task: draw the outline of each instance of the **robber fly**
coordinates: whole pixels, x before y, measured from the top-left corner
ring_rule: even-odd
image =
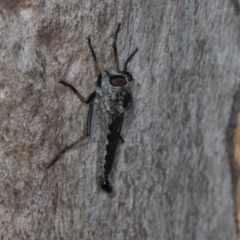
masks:
[[[132,80],[132,76],[127,68],[130,61],[138,50],[137,47],[135,50],[127,59],[124,64],[123,70],[120,70],[117,48],[116,44],[117,40],[117,36],[120,29],[120,23],[119,23],[116,30],[112,47],[113,47],[116,64],[116,70],[105,70],[105,76],[103,77],[94,51],[92,46],[90,37],[87,38],[89,48],[95,63],[95,67],[98,74],[96,90],[90,94],[90,96],[86,99],[77,91],[75,87],[60,79],[60,83],[72,90],[83,103],[89,104],[89,108],[87,118],[86,136],[89,136],[91,132],[93,109],[93,105],[96,104],[101,108],[103,126],[106,142],[105,151],[100,161],[100,167],[98,175],[99,185],[108,193],[112,193],[112,187],[108,179],[109,174],[112,168],[120,139],[124,143],[121,133],[124,118],[124,114],[128,109],[132,100],[132,96],[129,88],[129,84]],[[79,140],[65,148],[56,156],[48,166],[50,167],[67,151],[74,147],[81,140]]]

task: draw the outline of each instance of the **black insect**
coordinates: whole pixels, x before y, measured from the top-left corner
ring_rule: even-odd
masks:
[[[127,59],[124,64],[123,70],[120,70],[116,43],[117,41],[117,36],[120,29],[120,24],[118,24],[117,30],[116,30],[112,47],[113,47],[116,64],[116,69],[111,71],[105,70],[106,75],[102,78],[102,73],[98,64],[96,56],[92,46],[90,37],[87,38],[89,47],[94,60],[97,73],[98,73],[97,86],[95,91],[91,93],[87,100],[71,85],[60,79],[60,83],[70,88],[79,98],[84,103],[89,104],[89,109],[87,117],[87,121],[86,136],[89,136],[91,132],[92,117],[93,111],[93,104],[96,104],[100,106],[102,114],[102,120],[104,127],[103,126],[106,142],[106,149],[100,161],[100,167],[98,177],[100,186],[108,193],[112,193],[112,187],[108,179],[109,174],[112,168],[116,153],[119,142],[119,140],[124,141],[121,135],[121,131],[124,118],[124,114],[128,109],[132,100],[129,84],[132,80],[132,75],[127,71],[128,64],[138,50],[137,47],[135,50]],[[56,156],[48,166],[50,167],[67,151],[74,147],[81,140],[79,140],[65,148]]]

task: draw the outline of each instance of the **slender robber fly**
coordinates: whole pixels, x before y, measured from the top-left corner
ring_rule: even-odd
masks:
[[[87,38],[89,48],[95,63],[95,67],[98,74],[96,90],[90,94],[88,98],[86,99],[76,90],[77,89],[63,80],[59,82],[72,90],[83,103],[89,104],[89,108],[87,118],[86,136],[89,136],[91,132],[93,109],[93,105],[96,104],[101,108],[103,126],[106,142],[105,151],[100,161],[100,167],[98,175],[99,185],[108,193],[112,193],[112,187],[108,179],[109,174],[112,168],[118,147],[119,141],[124,142],[121,133],[124,118],[124,114],[128,109],[132,100],[129,84],[132,80],[132,76],[127,68],[130,61],[138,50],[137,47],[135,50],[127,59],[124,64],[123,70],[120,70],[117,48],[116,44],[117,40],[117,36],[120,29],[120,23],[119,23],[116,30],[112,47],[113,47],[116,64],[116,69],[109,71],[105,70],[105,76],[103,77],[94,51],[92,46],[90,37]],[[81,141],[81,139],[64,148],[52,161],[47,167],[50,167],[66,152],[72,148]]]

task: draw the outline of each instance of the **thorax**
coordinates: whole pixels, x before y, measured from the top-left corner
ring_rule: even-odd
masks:
[[[103,79],[101,87],[97,87],[96,91],[97,97],[96,95],[95,103],[99,105],[103,113],[103,114],[110,115],[114,115],[116,114],[121,115],[125,113],[127,111],[132,100],[132,98],[130,90],[127,86],[120,87],[112,86],[109,82],[109,81],[108,77],[103,78]]]

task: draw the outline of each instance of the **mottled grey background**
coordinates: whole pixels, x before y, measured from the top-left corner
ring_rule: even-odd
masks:
[[[226,136],[234,95],[240,78],[239,19],[238,1],[205,0],[201,1],[134,0],[110,1],[13,0],[0,0],[0,188],[0,239],[108,239],[217,240],[236,239],[236,229],[234,215],[234,201]],[[118,46],[121,64],[138,45],[139,51],[128,67],[135,79],[132,88],[134,104],[126,115],[122,134],[126,142],[120,146],[114,167],[110,177],[116,192],[115,198],[110,198],[96,185],[96,164],[101,150],[99,112],[95,111],[92,136],[77,148],[67,153],[50,169],[44,168],[61,149],[81,137],[84,132],[87,109],[71,91],[57,82],[63,76],[86,97],[94,90],[97,76],[85,37],[90,36],[102,69],[113,67],[112,38],[118,22],[122,23],[118,41]]]

